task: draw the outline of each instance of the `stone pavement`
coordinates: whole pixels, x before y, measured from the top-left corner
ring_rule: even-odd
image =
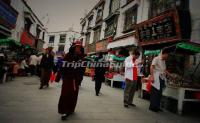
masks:
[[[136,98],[134,103],[138,106],[127,109],[123,107],[123,90],[109,87],[103,84],[102,91],[102,95],[98,97],[95,96],[94,89],[94,83],[88,77],[84,77],[83,83],[80,89],[79,97],[77,106],[75,114],[71,116],[65,121],[61,121],[60,116],[57,112],[57,107],[60,91],[61,84],[54,83],[50,85],[50,88],[41,90],[38,89],[39,85],[39,79],[36,77],[26,77],[22,78],[18,78],[14,81],[9,82],[0,84],[0,123],[60,123],[64,122],[73,123],[200,123],[200,117],[183,116],[179,116],[175,114],[165,111],[161,113],[153,113],[148,110],[149,101],[144,100]]]

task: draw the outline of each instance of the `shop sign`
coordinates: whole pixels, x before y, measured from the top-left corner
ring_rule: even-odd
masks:
[[[0,24],[1,24],[11,29],[14,28],[17,20],[17,16],[19,14],[15,11],[14,11],[13,7],[12,9],[11,6],[9,6],[0,0]]]
[[[142,45],[154,44],[156,43],[165,42],[176,41],[181,39],[181,33],[178,11],[174,10],[172,10],[166,13],[149,20],[141,23],[137,25],[136,30],[137,31],[136,36],[139,41],[139,44]]]
[[[29,45],[29,46],[33,47],[35,42],[35,38],[30,34],[25,31],[22,33],[21,40],[21,44],[25,45]]]

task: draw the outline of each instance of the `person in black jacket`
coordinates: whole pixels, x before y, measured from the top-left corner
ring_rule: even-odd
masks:
[[[52,69],[53,71],[55,67],[54,62],[54,56],[52,50],[54,48],[48,47],[50,48],[47,48],[46,52],[42,57],[41,64],[40,62],[41,72],[41,79],[40,77],[41,81],[40,79],[41,84],[39,89],[43,89],[43,85],[44,86],[48,87],[49,85],[49,81],[52,73]]]
[[[104,83],[105,79],[104,75],[106,70],[105,67],[101,66],[95,66],[95,86],[96,96],[99,96],[100,91],[102,84],[103,81]],[[103,54],[101,53],[100,52],[95,60],[95,62],[100,63],[100,62],[103,63]]]

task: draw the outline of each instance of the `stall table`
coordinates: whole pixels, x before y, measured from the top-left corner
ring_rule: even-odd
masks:
[[[124,82],[125,80],[123,75],[119,74],[114,74],[112,78],[109,78],[105,77],[105,81],[107,82],[107,80],[111,81],[111,87],[113,87],[114,82],[117,82],[115,81],[120,82]]]
[[[174,99],[178,101],[177,110],[179,115],[180,114],[181,116],[183,109],[183,103],[186,102],[200,102],[200,100],[199,99],[195,99],[193,96],[187,97],[186,93],[193,93],[197,92],[200,93],[200,89],[191,88],[181,87],[177,87],[168,85],[163,91],[163,96],[168,97]],[[143,82],[142,85],[142,89],[141,94],[143,98],[144,92],[145,91],[148,89],[146,87],[147,85],[148,84]]]

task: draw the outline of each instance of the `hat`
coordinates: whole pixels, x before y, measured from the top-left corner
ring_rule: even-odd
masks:
[[[74,42],[72,46],[72,47],[77,46],[81,46],[82,48],[82,42],[79,40],[78,40]]]

